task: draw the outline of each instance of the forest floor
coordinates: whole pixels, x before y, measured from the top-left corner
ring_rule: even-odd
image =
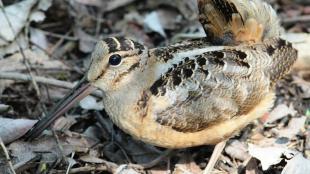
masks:
[[[172,151],[167,155],[166,149],[155,147],[134,139],[117,128],[103,111],[100,99],[90,96],[53,124],[52,129],[47,130],[37,139],[28,143],[19,138],[41,117],[48,112],[55,103],[65,95],[84,74],[87,69],[92,51],[97,41],[112,36],[128,36],[151,48],[167,45],[188,39],[206,36],[197,19],[197,5],[194,0],[180,0],[176,1],[160,0],[109,0],[105,1],[97,0],[0,0],[0,138],[0,173],[19,173],[23,174],[44,173],[132,173],[149,173],[153,174],[170,173],[179,174],[202,173],[209,161],[214,146],[203,146]],[[271,111],[249,125],[237,135],[228,141],[212,173],[236,173],[257,174],[264,173],[277,174],[304,173],[310,170],[310,48],[310,0],[267,0],[275,8],[286,31],[285,35],[299,51],[299,58],[290,74],[277,84],[275,104]],[[154,167],[145,167],[161,156]]]

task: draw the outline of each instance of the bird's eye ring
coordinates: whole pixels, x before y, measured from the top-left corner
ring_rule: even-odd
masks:
[[[122,57],[118,54],[114,54],[110,56],[109,59],[109,64],[113,66],[116,66],[120,64],[122,60]]]

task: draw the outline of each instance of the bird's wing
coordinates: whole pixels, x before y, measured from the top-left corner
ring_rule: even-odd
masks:
[[[288,43],[280,39],[270,41],[268,44],[244,45],[236,47],[225,47],[223,50],[206,52],[202,54],[191,57],[185,57],[178,63],[173,66],[154,83],[150,88],[153,99],[153,110],[156,121],[163,125],[170,126],[179,131],[197,131],[202,129],[210,124],[213,124],[215,120],[228,119],[235,116],[243,115],[252,110],[261,99],[270,92],[273,82],[274,71],[277,74],[282,74],[291,63],[295,60],[296,52]],[[274,62],[278,59],[274,58],[276,52],[280,52],[283,57],[279,58],[280,63]],[[275,49],[271,55],[267,50],[271,43]],[[287,59],[283,54],[283,50],[287,50],[287,52],[292,52],[295,54],[288,54]],[[281,66],[277,70],[272,68],[272,66]]]

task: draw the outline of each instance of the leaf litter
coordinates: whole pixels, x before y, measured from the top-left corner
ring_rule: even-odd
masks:
[[[5,0],[4,5],[4,12],[0,10],[0,73],[16,73],[14,79],[6,80],[0,79],[0,136],[9,152],[14,170],[19,173],[64,173],[68,171],[72,173],[135,173],[202,173],[212,153],[213,146],[204,146],[178,150],[168,157],[164,158],[154,167],[143,169],[143,165],[157,158],[165,153],[165,149],[155,147],[134,139],[114,126],[102,109],[102,102],[94,97],[88,97],[64,116],[59,119],[34,142],[26,142],[19,138],[67,92],[61,84],[54,86],[39,84],[40,96],[35,95],[36,91],[31,81],[21,80],[20,75],[33,75],[58,80],[62,82],[71,82],[78,81],[83,75],[87,67],[92,49],[98,40],[111,36],[127,36],[135,39],[151,48],[165,45],[182,40],[206,36],[197,20],[197,5],[195,0],[166,1],[122,0],[111,1],[89,0],[72,0],[68,1],[50,0],[27,0],[17,1]],[[309,4],[300,4],[300,1],[284,1],[275,0],[270,1],[277,9],[286,30],[292,32],[283,36],[292,42],[299,51],[299,58],[292,72],[278,84],[276,89],[277,97],[274,107],[265,116],[249,125],[238,135],[229,140],[215,168],[213,173],[296,173],[301,174],[310,171],[310,130],[309,126],[310,96],[310,69],[309,40],[310,21],[301,21],[302,17],[309,14]],[[0,170],[6,173],[12,173],[7,164],[7,159],[0,154]],[[25,58],[29,63],[30,68],[25,65]]]

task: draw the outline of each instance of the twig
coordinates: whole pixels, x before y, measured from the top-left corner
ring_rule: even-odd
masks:
[[[77,37],[69,36],[70,32],[71,34],[71,30],[70,29],[69,33],[65,34],[65,35],[54,33],[47,31],[42,30],[38,28],[34,28],[30,27],[33,29],[34,29],[38,30],[47,35],[53,37],[62,39],[72,41],[77,41],[78,39]]]
[[[116,172],[115,171],[115,170],[108,169],[110,168],[104,165],[99,165],[101,166],[86,166],[77,168],[73,168],[70,170],[70,174],[81,173],[90,173],[95,171],[98,172],[106,171],[112,173]],[[60,170],[62,171],[57,171],[53,170],[52,173],[57,173],[62,174],[66,171]]]
[[[251,161],[253,157],[249,157],[244,161],[243,162],[238,168],[237,170],[236,168],[236,173],[244,173],[244,171],[246,168],[246,167],[250,161]]]
[[[204,171],[203,174],[210,174],[212,171],[217,161],[223,150],[226,145],[226,141],[221,141],[223,142],[218,143],[215,147],[212,154],[207,166]]]
[[[70,170],[74,164],[71,162],[69,162],[68,169],[67,167],[66,174],[69,174]],[[72,161],[73,160],[75,153],[74,151],[71,156]]]
[[[28,160],[17,162],[19,163],[14,164],[14,171],[15,169],[17,173],[21,173],[21,172],[26,170],[29,169],[29,168],[34,166],[38,164],[35,163],[35,161],[39,161],[42,157],[42,156],[43,155],[39,154],[33,157]]]
[[[64,149],[61,143],[60,142],[59,138],[56,132],[54,132],[56,131],[52,129],[53,136],[55,137],[56,143],[60,153],[62,157],[65,162],[69,163],[69,167],[70,167],[70,163],[67,159],[66,161],[66,157],[63,152],[64,152]],[[73,151],[72,155],[74,156],[75,153]]]
[[[175,150],[169,149],[168,149],[164,151],[159,157],[152,161],[148,163],[141,164],[141,166],[145,169],[151,168],[158,164],[158,163],[162,161],[169,156],[175,152]]]
[[[58,87],[70,89],[74,87],[74,84],[70,83],[71,82],[62,81],[50,78],[48,78],[37,76],[33,76],[34,79],[39,83],[41,83]],[[9,72],[0,72],[0,79],[15,80],[27,81],[31,81],[31,77],[32,76],[19,73]]]
[[[305,15],[303,16],[298,16],[290,18],[284,19],[282,21],[283,24],[286,25],[287,25],[299,22],[310,22],[310,15]]]
[[[127,153],[121,145],[115,141],[113,143],[119,148],[125,157],[127,161],[127,162],[131,163],[131,159],[129,157]]]
[[[60,46],[65,40],[65,38],[64,37],[60,37],[60,39],[56,42],[55,46],[54,44],[53,46],[50,50],[49,52],[52,56],[54,54],[55,50],[57,50]],[[68,36],[72,33],[72,29],[71,29],[63,36]],[[71,43],[70,41],[69,43]]]
[[[39,83],[45,84],[58,87],[69,89],[72,89],[74,86],[74,84],[69,82],[58,80],[50,78],[48,78],[37,76],[33,76],[34,79]],[[31,77],[32,76],[19,73],[7,72],[0,72],[0,79],[15,80],[27,81],[31,81]],[[102,95],[100,91],[95,91],[91,94],[97,97],[102,97]]]
[[[3,151],[5,155],[7,161],[9,165],[10,169],[11,170],[13,174],[17,174],[16,173],[15,171],[9,155],[7,150],[5,146],[1,137],[0,138],[0,144]]]
[[[155,166],[159,163],[161,162],[166,158],[172,154],[175,153],[175,150],[172,149],[168,149],[166,150],[155,159],[147,163],[141,164],[132,164],[128,165],[130,166],[138,168],[147,169],[151,168]]]

